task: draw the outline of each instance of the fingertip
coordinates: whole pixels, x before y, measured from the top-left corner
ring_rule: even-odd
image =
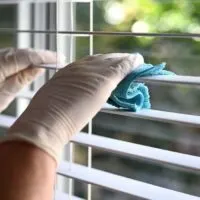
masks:
[[[37,54],[41,57],[42,61],[41,65],[42,64],[54,64],[58,63],[63,65],[66,64],[66,57],[63,53],[51,51],[49,50],[36,50]]]
[[[107,54],[103,54],[99,56],[98,55],[98,59],[105,60],[109,60],[110,58],[110,60],[114,59],[118,59],[117,60],[125,58],[131,54],[127,53],[109,53]]]
[[[57,63],[59,63],[63,65],[66,64],[66,56],[62,53],[56,53],[57,55]]]
[[[128,56],[132,63],[132,68],[134,69],[138,67],[143,64],[144,64],[144,60],[143,56],[139,53],[133,53],[135,54],[131,54]]]
[[[136,64],[139,65],[144,64],[144,58],[140,53],[136,53]]]

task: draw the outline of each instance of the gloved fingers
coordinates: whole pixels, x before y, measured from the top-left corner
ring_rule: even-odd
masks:
[[[23,87],[29,84],[38,76],[44,72],[44,69],[38,68],[30,67],[26,69],[21,71],[16,74],[13,75],[6,79],[4,83],[4,87],[1,89],[12,96],[13,94],[13,98],[15,98],[15,94],[19,92]]]
[[[130,55],[127,53],[110,53],[106,54],[96,54],[89,56],[87,56],[78,60],[77,62],[79,63],[81,62],[85,62],[98,61],[96,62],[104,60],[109,60],[119,58],[120,58]]]
[[[100,58],[99,60],[99,55],[93,55],[95,56],[90,56],[78,61],[72,63],[68,65],[62,69],[59,71],[61,71],[60,73],[65,71],[66,73],[68,68],[73,68],[73,70],[76,70],[76,68],[87,71],[88,70],[93,71],[93,70],[101,72],[104,69],[102,68],[107,68],[108,70],[108,67],[113,65],[114,66],[123,60],[124,57],[126,57],[127,56],[122,57],[105,58],[106,59]]]
[[[144,58],[141,54],[137,53],[132,54],[130,55],[134,57],[132,58],[133,66],[133,70],[140,66],[140,65],[144,64]],[[134,58],[135,56],[135,60]]]
[[[90,56],[85,57],[73,63],[72,63],[65,67],[67,68],[79,66],[77,67],[86,66],[93,68],[96,68],[97,64],[100,68],[104,67],[107,67],[112,65],[114,66],[124,59],[126,57],[131,56],[133,63],[132,61],[133,69],[144,63],[144,59],[142,55],[138,53],[131,54],[125,53],[110,53],[108,54],[98,54]]]
[[[117,58],[122,58],[127,56],[131,54],[128,53],[110,53],[106,54],[102,54],[97,57],[97,59],[101,60]]]
[[[103,60],[110,60],[118,58],[124,58],[130,56],[131,56],[133,63],[133,67],[137,67],[137,66],[142,64],[144,63],[144,59],[142,55],[138,53],[129,54],[127,53],[109,53],[111,54],[106,54],[98,56],[98,58],[96,59]]]
[[[89,74],[93,75],[96,74],[103,75],[103,76],[108,78],[113,84],[116,80],[116,85],[127,75],[135,69],[141,64],[143,64],[143,57],[139,54],[114,54],[106,56],[103,58],[99,59],[98,55],[95,60],[77,63],[73,63],[60,70],[59,72],[55,74],[54,79],[55,77],[64,76],[68,76],[69,73],[73,71],[74,73],[73,72],[74,75],[78,73]],[[68,67],[71,66],[71,68]]]
[[[95,54],[93,55],[87,56],[82,58],[78,60],[78,62],[87,61],[91,61],[95,59],[97,59],[95,58],[99,56],[103,54]]]
[[[11,102],[13,101],[16,96],[16,95],[24,86],[29,84],[30,83],[40,74],[45,70],[43,69],[35,68],[31,68],[31,67],[21,71],[18,73],[6,79],[2,84],[0,92],[0,97],[1,101],[0,108],[0,112],[6,109]]]
[[[120,74],[119,79],[123,78],[129,73],[135,69],[140,65],[144,63],[144,61],[143,57],[139,54],[135,54],[117,53],[112,53],[114,54],[99,55],[95,56],[91,56],[90,59],[77,62],[71,64],[62,69],[59,73],[55,75],[56,77],[68,73],[68,68],[72,67],[71,68],[71,70],[75,71],[76,73],[82,71],[89,72],[93,72],[103,74],[106,76],[112,76],[113,78],[113,74],[117,79],[117,74]]]
[[[127,53],[110,53],[108,54],[97,54],[90,56],[85,57],[79,60],[78,59],[78,63],[83,62],[93,62],[91,61],[97,62],[106,60],[110,60],[118,58],[120,58],[130,55]]]
[[[113,54],[108,54],[97,56],[92,62],[91,60],[91,65],[96,64],[102,65],[106,67],[111,65],[117,68],[117,67],[122,66],[120,67],[125,67],[128,65],[126,64],[128,61],[132,70],[131,71],[135,69],[139,66],[144,63],[144,59],[142,55],[138,53],[133,54],[121,53],[111,53]]]
[[[93,55],[87,56],[80,59],[74,62],[73,62],[66,66],[69,68],[69,67],[73,67],[75,63],[78,65],[82,65],[82,64],[90,62],[94,60],[99,56],[103,54],[95,54]]]
[[[118,81],[116,82],[120,81],[142,64],[143,64],[143,56],[141,60],[141,57],[139,53],[138,55],[132,54],[128,54],[128,56],[126,55],[122,57],[120,54],[118,57],[112,58],[107,58],[103,61],[105,64],[107,63],[109,69],[111,69],[111,74],[115,76],[113,77],[112,75],[111,80],[116,80],[117,77]],[[107,73],[108,75],[108,72]]]
[[[32,66],[36,65],[36,66],[40,64],[63,64],[63,66],[66,62],[66,58],[63,54],[54,52],[53,51],[45,50],[28,50],[33,52],[30,52],[29,57],[31,61]],[[41,60],[42,61],[38,60],[40,59],[34,58],[38,56]],[[34,55],[35,54],[37,55]]]
[[[131,54],[125,53],[111,53],[107,54],[99,54],[92,56],[87,57],[84,59],[80,61],[91,62],[91,64],[102,62],[104,62],[108,61],[109,64],[109,61],[112,62],[116,60],[119,60],[124,58],[128,56],[133,56],[135,57],[135,61],[133,63],[133,67],[137,67],[137,66],[142,64],[144,63],[144,59],[142,55],[138,53]]]
[[[11,76],[29,67],[30,66],[37,66],[41,64],[58,63],[63,63],[65,62],[65,58],[62,54],[58,56],[55,52],[43,50],[23,49],[19,49],[9,48],[0,51],[0,82],[4,81],[7,77]]]

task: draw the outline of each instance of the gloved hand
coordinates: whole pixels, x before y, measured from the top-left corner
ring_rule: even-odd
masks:
[[[26,49],[22,49],[6,48],[8,49],[4,49],[0,50],[0,112],[7,108],[7,107],[13,100],[18,92],[25,86],[32,82],[37,76],[43,72],[43,69],[37,68],[33,66],[36,65],[50,63],[56,63],[57,59],[56,57],[56,53],[50,51],[38,50]]]
[[[107,100],[117,85],[124,77],[138,66],[144,62],[143,57],[139,54],[107,54],[103,55],[90,56],[69,65],[62,69],[54,75],[52,79],[45,84],[34,97],[28,107],[10,129],[7,136],[3,141],[16,140],[26,141],[35,145],[48,153],[57,161],[64,146],[70,139],[72,135],[80,131],[96,114]]]

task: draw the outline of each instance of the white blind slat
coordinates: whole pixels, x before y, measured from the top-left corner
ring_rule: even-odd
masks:
[[[143,182],[120,176],[106,172],[76,164],[70,164],[67,162],[62,162],[59,168],[58,169],[58,174],[68,177],[72,178],[77,179],[84,182],[89,183],[107,188],[116,191],[147,199],[158,200],[167,200],[171,199],[176,200],[200,200],[200,198],[198,197],[167,189],[149,184]]]
[[[59,191],[56,191],[55,194],[55,200],[84,200],[84,199],[74,196],[68,196],[70,195]]]
[[[134,144],[122,141],[111,139],[93,135],[92,136],[85,134],[82,133],[77,135],[71,140],[73,141],[81,144],[95,147],[99,148],[126,156],[131,157],[136,157],[151,160],[153,161],[166,163],[184,167],[195,170],[199,170],[200,168],[200,158],[196,156],[182,154],[154,148],[141,145]],[[15,119],[14,117],[4,115],[0,115],[0,126],[4,127],[8,127],[12,124],[14,123]]]
[[[15,117],[10,116],[6,115],[0,115],[0,127],[9,128],[14,122],[17,118]]]
[[[179,124],[197,127],[200,127],[200,116],[194,115],[184,114],[171,112],[155,110],[151,109],[144,109],[137,112],[126,111],[126,110],[121,109],[117,109],[111,106],[107,105],[101,111],[101,112],[118,115],[129,117],[146,119],[151,120],[163,122]]]
[[[111,106],[107,105],[101,111],[101,112],[111,114],[119,115],[129,117],[145,119],[156,121],[171,123],[186,125],[196,127],[200,127],[200,116],[184,114],[171,112],[162,111],[150,109],[145,109],[138,112],[135,112],[125,111],[121,109],[117,109]],[[15,118],[10,116],[0,115],[0,125],[2,125],[4,127],[8,127],[16,120]],[[26,93],[24,93],[24,96],[26,96]]]
[[[150,82],[148,83],[152,83],[165,84],[163,85],[170,84],[181,84],[194,85],[198,85],[199,87],[200,83],[200,77],[198,76],[180,76],[182,75],[171,76],[159,75],[161,76],[147,77],[143,78],[139,78],[138,81],[146,82],[146,83]]]
[[[185,168],[199,171],[200,169],[200,157],[184,154],[156,148],[146,146],[132,143],[104,137],[95,135],[90,135],[83,133],[79,133],[71,140],[74,142],[83,145],[94,147],[105,150],[106,152],[110,152],[118,154],[124,156],[132,158],[136,158],[153,161],[160,163],[166,164],[170,164]]]

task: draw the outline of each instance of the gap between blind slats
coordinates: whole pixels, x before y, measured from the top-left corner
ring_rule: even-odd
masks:
[[[176,200],[200,200],[200,198],[195,196],[190,195],[175,191],[164,188],[139,181],[124,177],[106,172],[76,164],[70,164],[67,162],[62,162],[58,169],[58,174],[68,177],[72,178],[77,179],[84,182],[89,183],[110,189],[116,191],[128,194],[133,196],[147,199],[158,200],[167,200],[171,199]]]
[[[143,159],[144,160],[153,161],[159,163],[173,165],[186,169],[198,171],[200,170],[200,157],[184,154],[156,148],[146,146],[132,143],[104,137],[95,135],[90,135],[83,133],[78,133],[72,140],[72,142],[86,146],[89,146],[101,149],[107,152],[109,152],[124,156],[131,158]]]
[[[55,194],[55,200],[84,200],[84,199],[74,196],[68,196],[70,195],[59,191],[56,191]]]

